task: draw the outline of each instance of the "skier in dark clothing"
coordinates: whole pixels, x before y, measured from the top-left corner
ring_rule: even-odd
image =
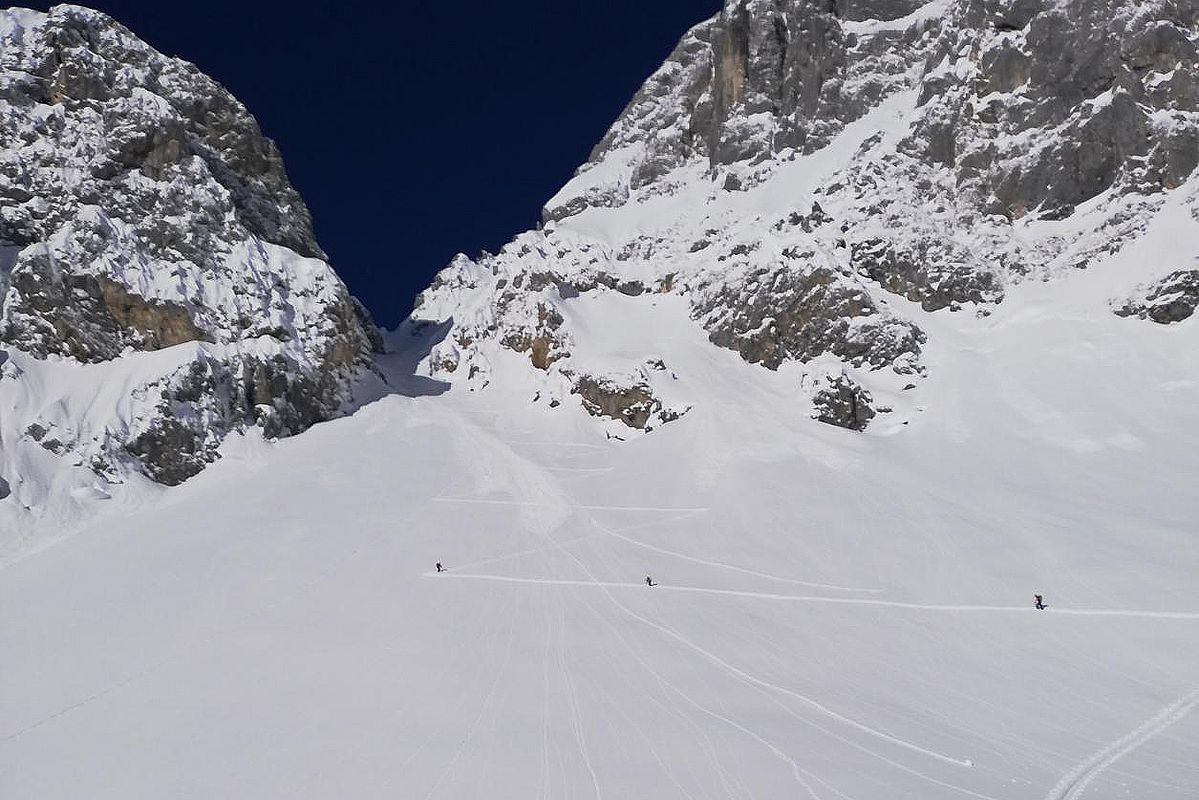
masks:
[[[435,566],[436,566],[436,571],[439,573],[445,571],[441,562],[437,562]]]
[[[653,579],[649,576],[648,575],[645,579],[647,586],[653,586],[657,585],[651,580]]]
[[[1038,610],[1044,610],[1046,607],[1043,602],[1043,596],[1039,594],[1034,594],[1035,602],[1035,608]]]

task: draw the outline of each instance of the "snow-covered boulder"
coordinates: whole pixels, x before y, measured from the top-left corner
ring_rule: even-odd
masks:
[[[1199,269],[1175,271],[1144,288],[1122,305],[1114,310],[1120,316],[1135,316],[1162,324],[1179,322],[1192,316],[1199,306]]]

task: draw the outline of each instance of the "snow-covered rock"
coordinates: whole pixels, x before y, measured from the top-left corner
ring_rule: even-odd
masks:
[[[520,235],[497,254],[455,258],[417,302],[416,318],[452,321],[452,330],[427,361],[430,375],[477,389],[488,385],[500,349],[528,354],[530,374],[543,370],[557,400],[577,390],[577,376],[598,371],[578,350],[570,309],[584,293],[623,293],[627,304],[651,305],[663,293],[683,296],[711,341],[771,370],[796,361],[802,365],[796,393],[813,401],[813,417],[860,430],[871,415],[827,413],[830,402],[861,383],[901,398],[888,408],[894,419],[908,419],[932,370],[925,362],[930,314],[988,315],[1015,285],[1097,265],[1142,235],[1173,198],[1194,205],[1197,187],[1189,178],[1199,160],[1199,28],[1195,3],[1118,0],[935,0],[896,3],[728,0],[720,14],[694,27],[642,87],[570,182],[545,205],[543,227]],[[1127,297],[1156,273],[1120,274],[1113,297]],[[1170,309],[1181,309],[1190,295],[1177,279],[1150,297],[1171,296]],[[636,366],[632,353],[627,364],[610,364],[614,376]],[[808,393],[823,384],[823,402]],[[864,389],[854,402],[870,404]]]
[[[1178,322],[1190,317],[1199,305],[1199,269],[1175,271],[1146,287],[1121,306],[1115,309],[1115,313],[1121,316],[1135,316],[1163,324]]]
[[[278,150],[236,98],[190,63],[160,54],[103,13],[75,6],[57,6],[47,13],[16,9],[0,12],[0,347],[0,379],[0,473],[11,495],[6,506],[32,510],[80,485],[118,483],[139,472],[167,485],[182,482],[217,457],[217,447],[229,432],[259,425],[267,436],[291,435],[333,415],[349,400],[353,377],[369,364],[379,336],[365,312],[327,263],[314,237],[309,213],[285,173]]]

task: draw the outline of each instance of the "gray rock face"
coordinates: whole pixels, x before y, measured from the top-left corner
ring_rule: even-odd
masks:
[[[771,370],[800,362],[805,386],[818,385],[818,417],[857,430],[871,422],[869,396],[897,398],[896,422],[930,371],[923,360],[930,314],[962,313],[984,318],[1020,281],[1049,280],[1107,259],[1144,233],[1181,196],[1199,220],[1195,167],[1199,164],[1199,5],[1193,0],[726,0],[720,13],[685,34],[666,62],[647,80],[569,183],[544,205],[544,229],[524,233],[497,255],[456,260],[430,289],[420,313],[452,320],[461,335],[440,346],[446,363],[471,365],[453,374],[484,385],[496,341],[525,353],[540,336],[554,356],[547,369],[591,372],[576,361],[569,305],[581,295],[616,291],[651,304],[656,293],[680,295],[711,341]],[[1119,312],[1170,322],[1193,310],[1188,279],[1180,273],[1132,299]],[[549,307],[565,321],[548,332],[540,322]],[[1143,278],[1127,274],[1129,292]]]
[[[1178,270],[1147,287],[1136,297],[1130,299],[1123,305],[1114,310],[1117,315],[1126,317],[1133,316],[1163,324],[1179,322],[1192,316],[1199,307],[1199,270]]]
[[[168,485],[181,482],[214,459],[220,442],[230,431],[257,424],[271,437],[292,434],[333,415],[350,398],[350,384],[382,344],[369,316],[331,269],[314,237],[309,212],[287,178],[278,150],[236,98],[189,63],[160,54],[103,13],[74,6],[58,6],[46,14],[16,10],[0,13],[0,343],[39,358],[65,358],[92,364],[117,363],[125,354],[176,348],[179,356],[133,382],[136,400],[101,432],[87,432],[67,418],[35,421],[64,431],[63,452],[73,452],[110,480],[119,480],[125,463]]]
[[[959,243],[947,237],[932,236],[904,242],[878,237],[859,239],[850,245],[850,262],[858,272],[878,282],[884,289],[918,303],[928,312],[948,307],[956,308],[965,303],[982,303],[998,301],[1002,295],[1000,280],[992,270],[977,265],[971,253]]]
[[[933,70],[927,73],[920,92],[924,113],[908,144],[921,157],[954,168],[960,189],[975,195],[986,210],[1016,219],[1035,210],[1067,216],[1074,207],[1106,191],[1150,193],[1179,186],[1199,163],[1192,113],[1196,110],[1196,7],[1193,2],[1135,3],[1118,0],[1078,0],[1065,4],[1024,2],[1006,10],[992,0],[973,0],[957,4],[928,61],[942,63],[968,52],[973,67],[968,70]]]
[[[696,309],[715,344],[737,350],[747,361],[775,369],[787,361],[807,361],[829,352],[856,366],[882,367],[904,362],[904,356],[917,357],[925,336],[916,326],[882,310],[859,285],[825,267],[816,267],[802,273],[791,265],[781,265],[772,270],[764,268],[751,272],[743,283],[709,295]]]
[[[588,414],[620,422],[627,428],[648,432],[659,426],[679,419],[690,410],[690,406],[677,407],[666,404],[658,395],[649,376],[655,372],[663,372],[668,370],[661,360],[652,359],[628,374],[568,374],[571,384],[570,393],[578,396],[582,407]]]
[[[853,24],[871,20],[897,20],[924,5],[918,0],[855,2],[820,0],[727,0],[720,15],[688,31],[661,69],[651,76],[590,156],[589,166],[618,156],[630,159],[627,182],[595,187],[545,208],[546,220],[562,219],[593,205],[623,205],[631,191],[654,185],[675,169],[700,158],[714,167],[745,161],[760,162],[787,148],[813,153],[879,101],[905,85],[904,75],[924,53],[916,44],[930,23],[890,27],[864,40],[854,32]]]
[[[1196,71],[1196,6],[1193,1],[1138,3],[1127,0],[1073,0],[1062,5],[1033,0],[959,0],[940,13],[921,13],[926,3],[852,3],[811,0],[728,0],[719,16],[694,28],[628,107],[591,156],[590,164],[622,159],[629,161],[625,179],[587,190],[604,205],[622,205],[632,192],[660,180],[668,188],[671,170],[702,158],[712,166],[762,162],[779,153],[818,151],[839,132],[896,92],[916,88],[919,115],[901,149],[922,164],[952,170],[955,192],[981,212],[1016,219],[1035,211],[1060,218],[1103,191],[1150,193],[1179,186],[1199,163],[1199,131],[1194,120],[1199,93]],[[562,219],[589,206],[587,198],[571,193],[546,208],[547,219]],[[912,166],[894,159],[877,176],[889,184],[912,183]],[[988,293],[982,286],[930,301],[937,307]],[[887,274],[883,283],[910,295],[911,281]],[[946,250],[949,240],[924,245]],[[744,176],[725,184],[745,187]]]
[[[644,429],[654,413],[661,411],[662,405],[653,395],[648,384],[639,382],[628,385],[621,385],[609,378],[584,375],[577,378],[574,391],[579,395],[586,410],[593,415],[606,417],[620,421],[630,428]]]
[[[107,276],[65,273],[48,251],[30,253],[12,278],[10,321],[2,331],[4,342],[44,355],[55,353],[86,361],[102,361],[118,357],[126,347],[142,350],[154,350],[191,341],[212,341],[211,337],[197,327],[185,305],[167,300],[141,297]]]
[[[827,377],[825,383],[815,394],[813,400],[815,411],[813,418],[821,422],[855,431],[863,431],[876,415],[871,394],[846,376]]]
[[[179,254],[201,264],[207,238],[197,221],[216,226],[218,240],[223,228],[234,223],[264,241],[284,246],[304,256],[324,257],[313,236],[308,212],[287,179],[279,154],[238,100],[188,62],[162,56],[109,17],[85,8],[63,5],[40,19],[31,17],[4,41],[2,64],[5,73],[0,94],[8,105],[0,143],[6,151],[0,175],[3,196],[16,200],[23,192],[31,197],[5,207],[3,237],[20,245],[44,240],[48,225],[73,217],[80,205],[95,205],[133,225],[155,256]],[[221,191],[187,192],[192,202],[181,206],[188,216],[173,226],[151,220],[155,189],[184,189],[175,178],[197,177]],[[71,193],[57,194],[62,179],[53,168],[84,166]],[[135,172],[168,186],[130,180]],[[53,157],[30,157],[48,148],[57,152]]]

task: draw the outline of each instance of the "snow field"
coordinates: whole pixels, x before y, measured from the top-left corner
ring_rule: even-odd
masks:
[[[793,371],[767,372],[709,345],[670,298],[578,297],[574,313],[589,322],[579,358],[598,358],[642,340],[678,374],[678,392],[696,405],[683,419],[627,442],[608,441],[581,410],[532,403],[515,354],[486,392],[383,398],[352,415],[281,443],[232,442],[223,460],[180,488],[10,564],[0,573],[0,652],[21,654],[0,664],[0,777],[7,797],[447,797],[920,798],[1187,798],[1199,795],[1199,668],[1199,543],[1194,539],[1196,386],[1178,378],[1199,368],[1188,328],[1166,331],[1100,316],[1038,313],[1078,288],[1065,286],[998,309],[990,319],[931,315],[930,373],[909,426],[863,437],[811,422],[792,403]],[[1045,593],[1050,610],[1032,611],[1032,592]]]

